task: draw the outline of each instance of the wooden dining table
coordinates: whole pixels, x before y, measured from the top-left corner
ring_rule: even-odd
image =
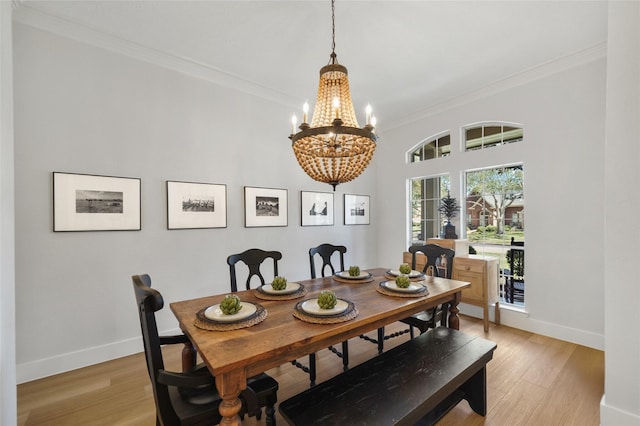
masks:
[[[218,303],[224,298],[224,294],[171,303],[170,308],[178,320],[181,329],[190,339],[200,356],[216,379],[216,386],[223,401],[218,409],[223,419],[221,424],[240,425],[241,420],[238,414],[241,409],[240,392],[246,388],[249,377],[368,332],[372,331],[429,308],[449,302],[448,328],[459,329],[458,307],[462,290],[471,284],[467,282],[425,276],[424,281],[429,293],[421,297],[395,297],[376,290],[382,281],[391,280],[387,274],[388,268],[367,269],[373,278],[366,282],[337,279],[333,276],[299,281],[307,293],[299,299],[285,300],[266,300],[256,297],[255,289],[235,293],[242,301],[260,305],[266,309],[267,316],[263,321],[250,327],[226,331],[214,331],[196,326],[196,314],[203,309]],[[338,298],[352,303],[357,311],[356,317],[344,322],[316,324],[303,321],[293,316],[297,302],[317,297],[320,292],[328,289],[333,290]]]

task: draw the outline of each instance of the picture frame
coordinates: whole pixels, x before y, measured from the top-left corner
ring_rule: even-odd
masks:
[[[53,232],[82,231],[141,231],[141,178],[136,178],[57,172],[53,172],[52,180],[53,186]]]
[[[284,227],[288,226],[288,191],[284,189],[254,187],[244,186],[244,193],[245,215],[245,227]]]
[[[370,225],[370,197],[367,195],[344,194],[344,225]]]
[[[226,185],[220,184],[174,181],[166,181],[167,193],[167,226],[168,230],[223,228],[227,228],[227,196]]]
[[[301,226],[334,226],[334,194],[327,192],[321,192],[301,191]]]

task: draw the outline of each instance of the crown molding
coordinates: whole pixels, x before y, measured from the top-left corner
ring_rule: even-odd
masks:
[[[83,43],[101,48],[161,67],[255,96],[285,106],[297,105],[299,99],[287,94],[269,88],[191,59],[159,51],[88,27],[75,22],[54,16],[33,8],[22,0],[13,0],[13,17],[14,21]],[[426,109],[409,114],[401,120],[386,124],[380,131],[390,130],[401,127],[443,112],[552,75],[606,57],[608,44],[604,41],[591,47],[520,72],[432,106]]]
[[[440,103],[423,110],[407,116],[401,121],[385,126],[385,130],[393,129],[407,125],[451,109],[457,108],[469,103],[500,93],[550,76],[603,58],[607,57],[607,42],[603,41],[591,47],[528,69],[499,80],[477,89]]]
[[[20,0],[14,0],[13,20],[16,22],[42,30],[86,44],[101,48],[161,67],[255,96],[280,104],[288,106],[297,104],[298,100],[292,96],[288,95],[207,65],[187,57],[183,57],[156,50],[86,26],[78,23],[51,15],[31,7]]]

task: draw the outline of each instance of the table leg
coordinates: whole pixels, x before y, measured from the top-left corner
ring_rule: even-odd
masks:
[[[454,299],[450,302],[449,311],[449,328],[456,329],[454,330],[459,330],[459,319],[458,314],[459,312],[458,305],[461,299],[461,292],[455,292]]]
[[[188,343],[184,343],[184,347],[182,351],[182,368],[184,372],[192,370],[196,364],[196,357],[197,353],[194,346],[191,342],[186,342]]]
[[[246,375],[244,370],[236,370],[216,377],[216,386],[219,393],[223,400],[219,407],[219,413],[223,418],[219,425],[225,425],[234,426],[242,424],[239,414],[242,404],[239,398],[240,392],[246,388]]]

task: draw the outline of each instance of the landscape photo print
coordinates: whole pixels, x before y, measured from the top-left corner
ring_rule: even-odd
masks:
[[[54,232],[76,231],[141,230],[141,179],[135,178],[53,172],[53,228]]]
[[[287,213],[288,207],[288,193],[286,189],[263,188],[244,186],[245,210],[245,227],[257,227],[288,226],[288,217]]]

